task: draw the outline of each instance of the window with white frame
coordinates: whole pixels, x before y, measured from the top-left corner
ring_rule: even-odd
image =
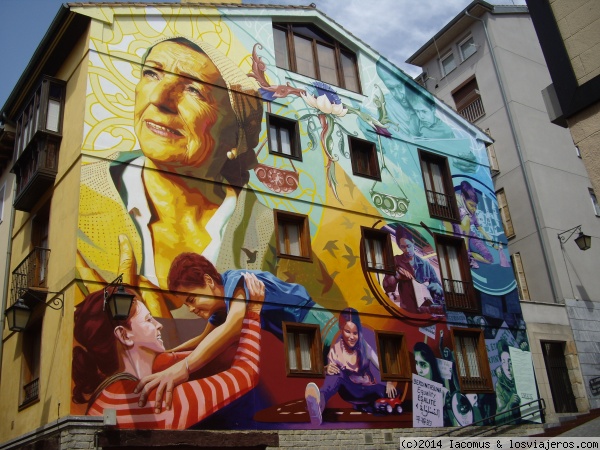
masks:
[[[462,62],[468,58],[476,52],[477,48],[474,41],[472,35],[468,36],[460,42],[459,42],[458,46],[460,53]]]
[[[440,63],[442,71],[442,75],[444,76],[448,75],[451,71],[455,69],[457,66],[456,60],[452,51],[450,51],[442,57],[440,59]]]
[[[596,196],[593,189],[589,188],[589,192],[594,212],[596,216],[600,216],[600,206],[599,204]]]

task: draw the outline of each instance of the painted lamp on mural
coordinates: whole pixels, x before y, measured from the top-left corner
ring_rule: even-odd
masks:
[[[387,173],[393,182],[398,188],[402,196],[396,196],[375,190],[378,183],[380,183],[384,186],[388,185],[386,183],[375,181],[370,190],[370,194],[374,205],[383,213],[392,218],[400,218],[404,216],[408,210],[410,201],[396,179],[386,166],[385,157],[382,153],[382,166],[381,170],[382,178]],[[382,148],[380,139],[378,135],[379,143],[379,148]]]
[[[120,274],[117,278],[110,283],[104,290],[104,310],[108,304],[110,314],[114,320],[124,320],[128,318],[134,297],[135,296],[126,292],[122,283],[123,274]],[[109,292],[112,285],[112,292]]]
[[[26,331],[29,321],[34,309],[27,305],[24,299],[20,296],[15,303],[6,309],[5,313],[8,323],[9,330],[19,332]],[[20,288],[19,291],[22,296],[28,295],[26,297],[40,304],[55,310],[63,310],[64,304],[64,294],[58,292],[46,291],[43,292],[44,295],[49,293],[57,295],[48,303],[36,297],[36,294],[26,295],[29,293],[27,289]]]
[[[270,190],[276,193],[289,193],[295,191],[299,184],[299,175],[292,161],[290,160],[293,170],[280,169],[275,167],[260,163],[257,164],[254,170],[258,180]],[[260,153],[266,142],[263,142],[257,153],[257,158]]]

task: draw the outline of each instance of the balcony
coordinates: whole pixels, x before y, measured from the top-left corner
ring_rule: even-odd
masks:
[[[473,312],[478,312],[479,310],[473,286],[471,282],[444,278],[443,280],[444,296],[446,308]]]
[[[430,190],[426,190],[426,194],[429,207],[430,215],[439,218],[452,221],[458,219],[458,215],[455,209],[453,196],[450,196],[443,193]]]
[[[485,115],[485,111],[483,105],[483,103],[480,96],[477,96],[475,99],[457,111],[461,116],[473,124],[477,120]]]
[[[50,250],[45,248],[35,247],[12,273],[11,301],[11,305],[15,303],[18,298],[23,298],[26,303],[31,303],[30,297],[33,296],[40,300],[45,300],[47,292],[47,283],[48,263]],[[28,305],[33,307],[33,303]]]
[[[38,131],[34,137],[17,160],[12,169],[16,176],[17,180],[17,190],[14,203],[15,209],[26,212],[30,212],[41,196],[43,196],[54,184],[56,178],[58,166],[58,153],[61,137],[54,134],[46,133],[42,131]]]

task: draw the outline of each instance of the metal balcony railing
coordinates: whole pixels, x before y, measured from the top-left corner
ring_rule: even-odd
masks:
[[[17,267],[12,273],[11,300],[11,305],[14,304],[24,291],[31,290],[43,290],[47,288],[47,282],[48,264],[50,249],[38,247],[35,247]]]
[[[39,378],[37,378],[23,386],[24,393],[24,397],[21,406],[24,406],[33,401],[38,399],[39,395]]]
[[[449,220],[455,220],[457,219],[454,206],[453,208],[453,200],[452,196],[443,193],[430,190],[426,190],[426,195],[430,210],[431,215],[444,219]]]
[[[481,98],[482,97],[477,96],[472,102],[468,104],[464,107],[457,111],[461,116],[467,120],[472,123],[480,118],[485,115],[485,112]]]
[[[478,311],[478,307],[473,286],[471,282],[466,282],[466,281],[443,278],[444,295],[446,306],[453,309],[457,309],[473,311]]]

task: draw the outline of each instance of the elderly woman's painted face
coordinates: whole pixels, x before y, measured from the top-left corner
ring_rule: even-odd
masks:
[[[219,150],[217,157],[226,158],[226,151],[235,146],[237,130],[237,125],[225,84],[217,68],[207,55],[178,42],[166,41],[156,45],[150,52],[142,69],[142,76],[136,88],[134,125],[143,153],[157,165],[167,164],[173,166],[196,168],[208,165],[211,158],[215,157],[215,150]]]
[[[418,375],[424,378],[431,380],[432,375],[431,371],[431,367],[429,363],[424,359],[420,351],[415,352],[415,357],[416,371]]]
[[[501,355],[501,364],[502,370],[507,378],[512,379],[512,365],[510,356],[509,352],[503,352]]]
[[[359,338],[359,334],[358,327],[353,322],[347,321],[342,330],[342,338],[347,348],[352,349],[356,346]]]
[[[138,300],[136,309],[134,314],[131,318],[128,328],[129,338],[134,342],[134,346],[138,349],[148,351],[155,353],[160,353],[166,351],[162,339],[161,332],[163,325],[156,321],[142,302]]]

